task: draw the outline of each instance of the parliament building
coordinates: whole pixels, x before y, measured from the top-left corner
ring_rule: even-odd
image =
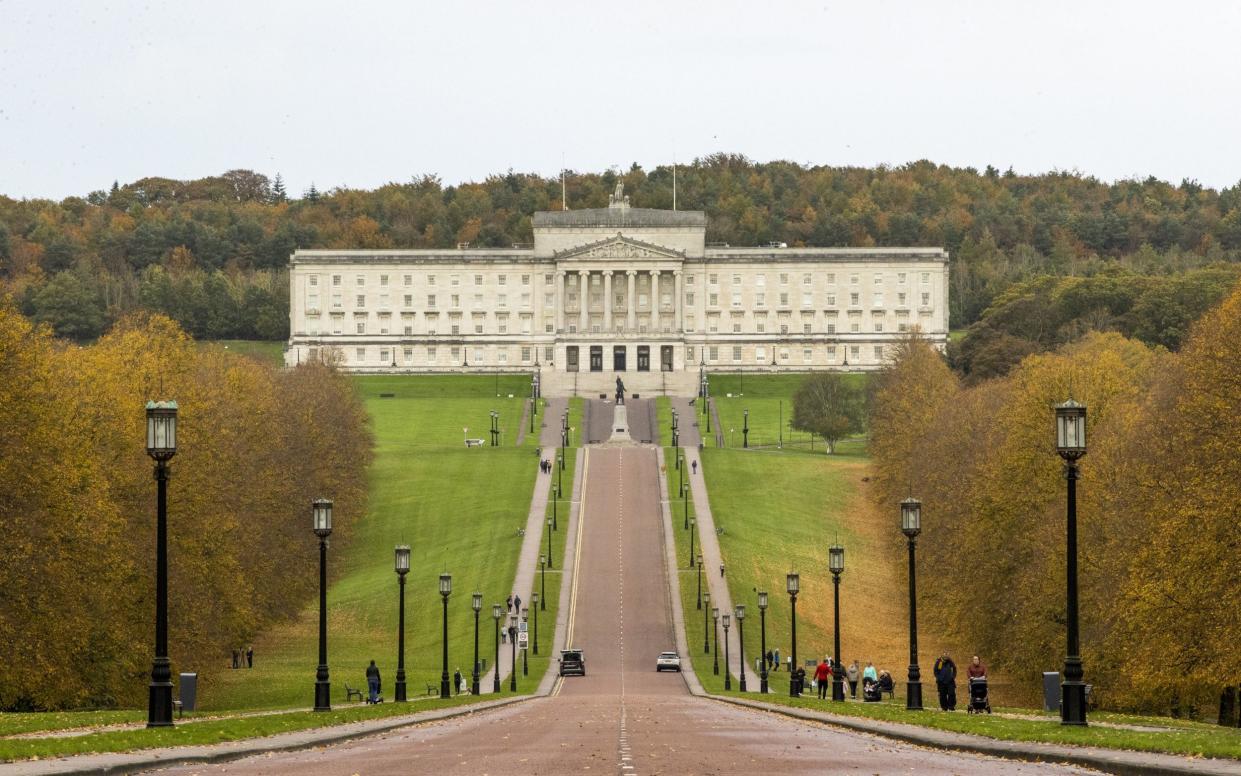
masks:
[[[460,246],[455,250],[298,250],[291,256],[291,335],[285,355],[288,365],[324,358],[349,371],[371,373],[538,372],[546,395],[603,390],[619,375],[635,390],[693,394],[701,370],[736,372],[871,370],[883,364],[890,344],[914,327],[942,348],[948,333],[948,253],[941,248],[805,248],[774,244],[755,248],[706,244],[706,213],[633,208],[618,187],[607,208],[538,212],[533,215],[533,245],[501,249]]]

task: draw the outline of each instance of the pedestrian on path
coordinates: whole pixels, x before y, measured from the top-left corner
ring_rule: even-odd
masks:
[[[692,467],[692,474],[696,474],[698,466],[698,464],[697,460],[693,460],[691,465]]]
[[[520,612],[521,608],[522,599],[518,596],[515,595],[513,600],[514,604],[514,612]]]
[[[773,653],[770,649],[766,652],[765,659],[766,663],[769,670],[773,667]]]
[[[454,677],[455,694],[459,695],[462,690],[463,678],[459,668],[459,667],[455,670]]]
[[[986,678],[986,668],[980,659],[976,654],[967,668],[967,674],[969,678]]]
[[[724,577],[725,572],[725,568],[724,564],[721,563],[719,569],[721,578]]]
[[[781,664],[780,652],[777,647],[774,651],[773,672],[778,672]]]
[[[814,677],[818,691],[818,699],[825,700],[831,674],[831,670],[829,666],[826,657],[816,667]]]
[[[373,658],[366,670],[366,677],[368,685],[368,702],[374,704],[378,702],[381,684],[380,672]]]
[[[513,596],[510,594],[506,599],[506,607],[507,611],[511,612],[512,610]]]
[[[946,650],[941,657],[936,660],[933,670],[936,682],[941,710],[948,711],[955,711],[956,701],[955,681],[957,670],[955,663]]]
[[[846,671],[846,675],[850,690],[851,697],[856,698],[857,685],[860,677],[860,671],[857,660],[854,660],[849,666]]]
[[[501,636],[502,644],[507,644],[508,630],[509,629],[505,628],[501,630]]]

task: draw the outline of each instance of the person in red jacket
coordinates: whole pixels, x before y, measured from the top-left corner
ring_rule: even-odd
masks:
[[[825,657],[816,667],[814,676],[818,690],[818,698],[822,700],[827,698],[827,690],[830,683],[832,674],[830,665]]]

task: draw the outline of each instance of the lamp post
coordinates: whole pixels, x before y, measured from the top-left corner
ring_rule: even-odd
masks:
[[[523,658],[523,676],[528,676],[528,658],[529,646],[521,650]],[[521,614],[521,618],[524,627],[528,622],[529,611],[528,607],[522,607]]]
[[[535,416],[537,413],[536,407],[537,403],[536,399],[532,397],[530,400],[529,427],[529,433],[534,434],[534,426]]]
[[[517,688],[516,673],[517,675],[516,650],[517,632],[516,628],[517,616],[514,612],[509,617],[511,656],[511,662],[512,668],[510,676],[510,692],[516,692]]]
[[[725,690],[731,690],[731,672],[729,668],[730,661],[729,652],[730,646],[728,638],[728,633],[730,626],[730,614],[725,612],[722,616],[722,622],[724,631],[725,643]]]
[[[479,657],[479,620],[482,607],[482,593],[477,591],[472,594],[472,607],[474,614],[474,653],[473,668],[471,680],[471,694],[477,696],[480,692],[480,677],[479,670],[480,666]]]
[[[405,644],[405,587],[406,577],[410,568],[410,547],[406,545],[396,545],[395,550],[395,572],[398,576],[399,586],[398,645],[398,660],[395,687],[395,701],[404,703],[407,699],[406,675],[404,666]]]
[[[685,490],[684,474],[685,466],[685,461],[683,453],[679,448],[676,452],[678,463],[678,492],[684,496]]]
[[[710,400],[709,389],[709,379],[704,376],[704,413],[706,417],[706,432],[711,434],[711,415],[709,409]]]
[[[562,437],[562,448],[560,453],[558,453],[557,490],[558,494],[562,493],[563,479],[563,472],[565,468],[565,461],[563,439],[563,434]]]
[[[683,501],[684,518],[683,522],[686,529],[689,529],[693,522],[688,515],[688,504],[690,489],[689,483],[683,483],[681,487],[681,494]]]
[[[175,401],[148,402],[145,406],[147,425],[147,453],[155,462],[154,476],[157,482],[156,591],[155,644],[149,691],[147,727],[173,726],[172,712],[173,708],[170,658],[168,654],[167,493],[169,461],[176,453],[176,424],[178,407]]]
[[[539,655],[538,634],[538,615],[540,600],[540,594],[536,591],[531,594],[531,601],[534,613],[533,620],[533,654]]]
[[[700,552],[697,557],[697,591],[696,595],[697,605],[697,609],[701,610],[703,606],[702,575],[703,567],[703,558]]]
[[[540,571],[540,581],[542,593],[540,600],[540,608],[545,611],[546,609],[546,575],[545,577],[547,556],[541,553],[539,559]]]
[[[918,665],[915,563],[916,539],[920,532],[920,516],[921,502],[910,496],[901,502],[901,529],[908,539],[909,592],[910,640],[910,661],[908,672],[906,709],[910,711],[922,710],[922,688],[920,678],[920,669]]]
[[[547,529],[548,551],[547,550],[548,566],[554,568],[552,561],[553,554],[552,547],[552,536],[553,522],[550,518],[546,520]]]
[[[833,576],[834,590],[834,639],[832,701],[844,701],[843,679],[840,668],[840,611],[839,598],[840,576],[844,569],[844,547],[834,543],[829,549],[829,569]]]
[[[491,446],[498,446],[499,429],[498,422],[499,413],[495,410],[490,410],[491,420]]]
[[[671,428],[672,446],[675,448],[679,447],[678,413],[675,409],[671,411]]]
[[[743,409],[743,448],[748,448],[748,409]]]
[[[702,592],[702,599],[704,615],[704,654],[710,654],[710,649],[709,639],[708,616],[711,614],[709,605],[710,597],[709,591]]]
[[[790,598],[791,610],[791,639],[792,643],[791,656],[791,663],[792,669],[797,667],[796,605],[796,600],[799,590],[799,573],[791,572],[786,575],[786,588]],[[796,697],[800,694],[800,690],[795,679],[795,671],[790,669],[789,675],[790,697]]]
[[[711,612],[712,617],[713,663],[713,674],[719,676],[718,646],[718,635],[719,607],[712,607]]]
[[[739,643],[740,672],[739,675],[739,691],[746,692],[745,656],[744,645],[744,632],[743,625],[745,617],[745,605],[740,604],[735,606],[735,614],[737,622]]]
[[[768,595],[766,591],[758,591],[758,607],[760,611],[760,632],[761,636],[760,653],[760,693],[765,694],[768,692],[768,669],[766,655],[765,624],[765,614],[768,604]]]
[[[327,539],[332,531],[332,500],[318,499],[312,503],[312,522],[315,535],[319,538],[320,558],[320,575],[319,658],[316,672],[315,695],[315,711],[331,711],[329,672],[327,661],[326,583]]]
[[[1078,461],[1086,452],[1086,406],[1071,399],[1055,407],[1057,452],[1065,462],[1065,474],[1067,482],[1067,652],[1064,667],[1061,710],[1062,725],[1087,725],[1085,688],[1079,642],[1076,502],[1076,485],[1079,475]]]
[[[696,518],[688,518],[688,525],[690,536],[689,560],[688,562],[690,568],[694,567],[694,552],[696,528]]]
[[[444,573],[439,576],[439,591],[441,595],[443,607],[442,652],[442,669],[440,695],[442,699],[448,699],[451,695],[448,668],[448,600],[451,594],[452,586],[452,579],[450,574]]]
[[[503,613],[503,608],[500,603],[493,604],[492,613],[495,628],[494,635],[495,640],[493,670],[493,683],[492,692],[498,695],[501,691],[499,668],[500,623]]]

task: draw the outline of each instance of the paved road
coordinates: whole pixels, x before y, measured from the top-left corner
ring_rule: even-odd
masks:
[[[378,774],[713,774],[820,774],[825,773],[1014,774],[1083,772],[1059,766],[1026,764],[929,750],[689,696],[680,675],[652,671],[655,654],[675,644],[664,559],[655,450],[644,447],[599,447],[587,451],[577,593],[567,626],[569,643],[586,651],[587,677],[566,678],[548,698],[447,721],[414,726],[386,734],[317,749],[246,759],[222,765],[170,769],[177,773],[374,775]]]

